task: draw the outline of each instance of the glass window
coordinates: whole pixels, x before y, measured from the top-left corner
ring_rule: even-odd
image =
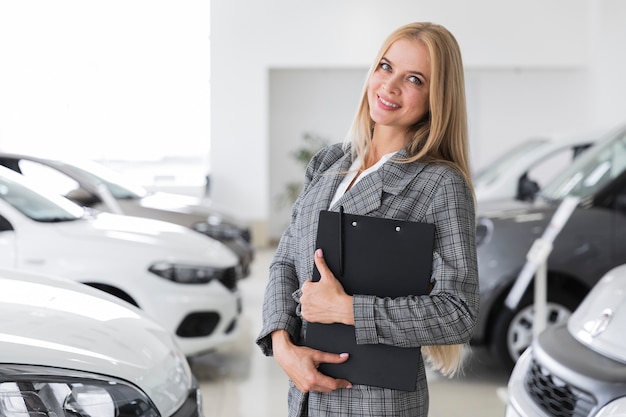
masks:
[[[83,216],[84,210],[80,207],[61,197],[51,195],[47,196],[36,191],[28,187],[19,181],[12,179],[8,176],[2,175],[0,178],[0,199],[5,201],[23,214],[36,221],[47,222],[54,222],[75,220]]]
[[[560,200],[567,196],[584,198],[592,195],[618,176],[626,169],[626,131],[620,131],[606,138],[579,156],[574,163],[545,187],[541,194],[547,198]]]
[[[38,162],[27,160],[20,160],[19,163],[20,170],[24,176],[31,181],[39,184],[47,190],[53,193],[65,196],[69,194],[72,191],[80,188],[78,182],[60,171]]]
[[[476,173],[473,179],[474,186],[481,184],[490,184],[501,176],[505,172],[509,169],[512,162],[517,160],[524,155],[531,153],[537,148],[548,142],[544,139],[531,139],[522,143],[498,157],[484,168]]]

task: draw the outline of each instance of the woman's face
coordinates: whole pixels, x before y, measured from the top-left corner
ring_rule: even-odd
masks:
[[[391,44],[368,81],[368,101],[370,109],[370,116],[376,124],[399,128],[404,132],[427,114],[429,110],[430,66],[430,56],[426,45],[420,41],[400,39]]]

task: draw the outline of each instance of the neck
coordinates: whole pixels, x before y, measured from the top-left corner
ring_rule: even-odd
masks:
[[[365,168],[369,167],[376,163],[385,154],[396,152],[403,148],[407,145],[408,140],[404,131],[400,132],[400,131],[389,126],[375,125],[371,145],[366,157]]]

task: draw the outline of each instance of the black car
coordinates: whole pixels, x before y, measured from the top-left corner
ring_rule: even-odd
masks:
[[[568,318],[599,279],[609,270],[626,262],[626,127],[613,131],[578,157],[575,162],[538,193],[534,201],[526,202],[510,200],[494,201],[480,205],[477,222],[477,244],[481,300],[481,309],[472,344],[489,346],[508,370],[531,343],[533,336],[533,284],[529,285],[517,307],[510,309],[504,302],[526,261],[527,253],[535,241],[541,237],[563,199],[568,196],[578,198],[580,202],[555,240],[547,264],[547,324],[560,323]]]

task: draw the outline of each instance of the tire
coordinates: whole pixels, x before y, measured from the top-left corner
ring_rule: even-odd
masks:
[[[510,372],[521,355],[532,342],[533,338],[533,328],[534,308],[532,294],[525,295],[514,312],[503,305],[493,328],[491,347],[493,352],[505,370]],[[553,325],[568,319],[579,303],[575,297],[565,293],[549,294],[546,309],[546,326]]]

